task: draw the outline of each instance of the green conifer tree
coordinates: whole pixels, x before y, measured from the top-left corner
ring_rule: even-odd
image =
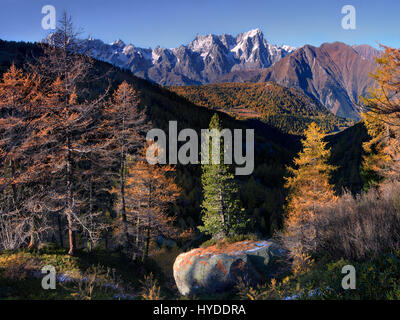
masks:
[[[239,189],[234,177],[232,165],[224,164],[224,153],[223,138],[219,136],[222,128],[218,115],[216,113],[212,118],[209,126],[210,130],[218,129],[211,133],[208,154],[209,160],[209,164],[202,164],[202,176],[201,178],[203,190],[202,215],[202,220],[204,225],[199,227],[199,230],[210,235],[214,238],[220,238],[232,236],[241,233],[245,231],[248,221],[245,216],[244,210],[241,206],[239,195]],[[214,163],[212,155],[212,139],[220,138],[219,157],[219,163]]]

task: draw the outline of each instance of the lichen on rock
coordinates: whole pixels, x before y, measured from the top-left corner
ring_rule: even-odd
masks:
[[[251,284],[259,283],[268,279],[275,270],[277,258],[281,256],[284,252],[277,244],[271,241],[242,241],[221,246],[215,245],[205,248],[198,248],[181,254],[176,258],[173,269],[175,281],[179,290],[182,295],[187,295],[201,292],[212,293],[222,292],[231,289],[240,278]]]

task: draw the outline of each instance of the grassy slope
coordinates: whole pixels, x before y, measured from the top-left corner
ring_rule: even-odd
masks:
[[[176,257],[181,251],[177,248],[152,248],[150,257],[145,264],[129,261],[117,252],[113,252],[97,249],[91,252],[80,250],[72,257],[67,254],[67,249],[50,246],[50,247],[38,250],[20,250],[16,252],[0,251],[0,300],[7,299],[88,299],[87,292],[83,289],[87,288],[88,281],[95,273],[96,285],[90,299],[141,299],[143,287],[143,280],[146,275],[153,274],[161,287],[161,296],[169,299],[179,297],[173,278],[172,267]],[[42,278],[41,269],[47,265],[55,266],[57,277],[65,277],[69,280],[57,279],[56,290],[43,290],[41,284]],[[110,288],[110,284],[118,286],[118,290]]]
[[[127,286],[137,286],[137,281],[125,266],[129,266],[116,253],[106,253],[88,254],[80,251],[76,256],[72,257],[67,254],[66,250],[52,248],[51,250],[7,252],[0,253],[0,299],[73,299],[75,294],[79,293],[78,283],[90,273],[90,266],[102,265],[105,271],[108,268],[117,269],[117,274]],[[72,282],[67,282],[57,281],[56,290],[44,290],[41,286],[41,281],[44,275],[41,275],[41,268],[46,265],[51,265],[55,267],[58,276],[64,275],[75,280]],[[119,292],[112,290],[106,291],[99,287],[94,291],[93,298],[101,298],[106,299],[112,298]],[[105,279],[107,277],[103,274],[98,277]],[[111,278],[106,280],[112,282]]]

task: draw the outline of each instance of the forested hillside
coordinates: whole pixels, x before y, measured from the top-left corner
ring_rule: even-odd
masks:
[[[303,132],[311,122],[315,122],[327,132],[332,132],[341,130],[351,125],[352,121],[337,117],[328,111],[320,102],[309,97],[295,89],[282,86],[272,82],[264,83],[225,83],[196,86],[183,86],[169,87],[169,89],[186,98],[195,104],[215,110],[221,110],[239,118],[258,118],[268,124],[288,133],[297,134],[302,134]]]
[[[370,139],[367,130],[362,122],[361,122],[337,134],[327,136],[325,139],[332,150],[331,151],[330,163],[335,166],[337,166],[337,170],[332,175],[331,182],[335,187],[335,191],[340,194],[345,190],[350,191],[354,194],[358,194],[363,189],[365,181],[364,182],[360,174],[360,168],[362,165],[362,158],[365,152],[363,150],[363,143]]]

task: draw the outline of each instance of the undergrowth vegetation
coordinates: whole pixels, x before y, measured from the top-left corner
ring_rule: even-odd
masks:
[[[104,299],[147,299],[174,298],[177,294],[172,275],[172,264],[180,251],[176,248],[167,248],[153,249],[150,258],[144,263],[128,261],[121,253],[115,252],[111,253],[98,249],[92,252],[78,251],[76,256],[69,256],[65,248],[50,246],[50,247],[38,250],[5,251],[0,254],[0,299],[31,299],[35,300],[48,299],[72,299],[81,300]],[[41,269],[48,264],[56,268],[57,284],[55,290],[46,290],[42,288],[42,279],[47,274],[42,274]]]
[[[237,287],[239,298],[244,299],[257,300],[264,299],[293,300],[297,299],[306,300],[339,300],[343,299],[362,300],[379,300],[400,299],[400,251],[383,254],[372,260],[364,262],[358,262],[342,259],[335,261],[331,261],[323,259],[316,263],[308,270],[296,275],[291,274],[281,279],[273,279],[266,284],[256,287],[250,287],[240,284]],[[341,271],[345,265],[353,265],[357,271],[356,284],[356,289],[344,290],[342,286],[342,280],[344,276]]]
[[[215,245],[218,247],[222,247],[228,244],[249,240],[254,241],[260,240],[261,238],[256,234],[241,234],[237,235],[216,240],[212,238],[202,243],[200,247],[205,248]]]

